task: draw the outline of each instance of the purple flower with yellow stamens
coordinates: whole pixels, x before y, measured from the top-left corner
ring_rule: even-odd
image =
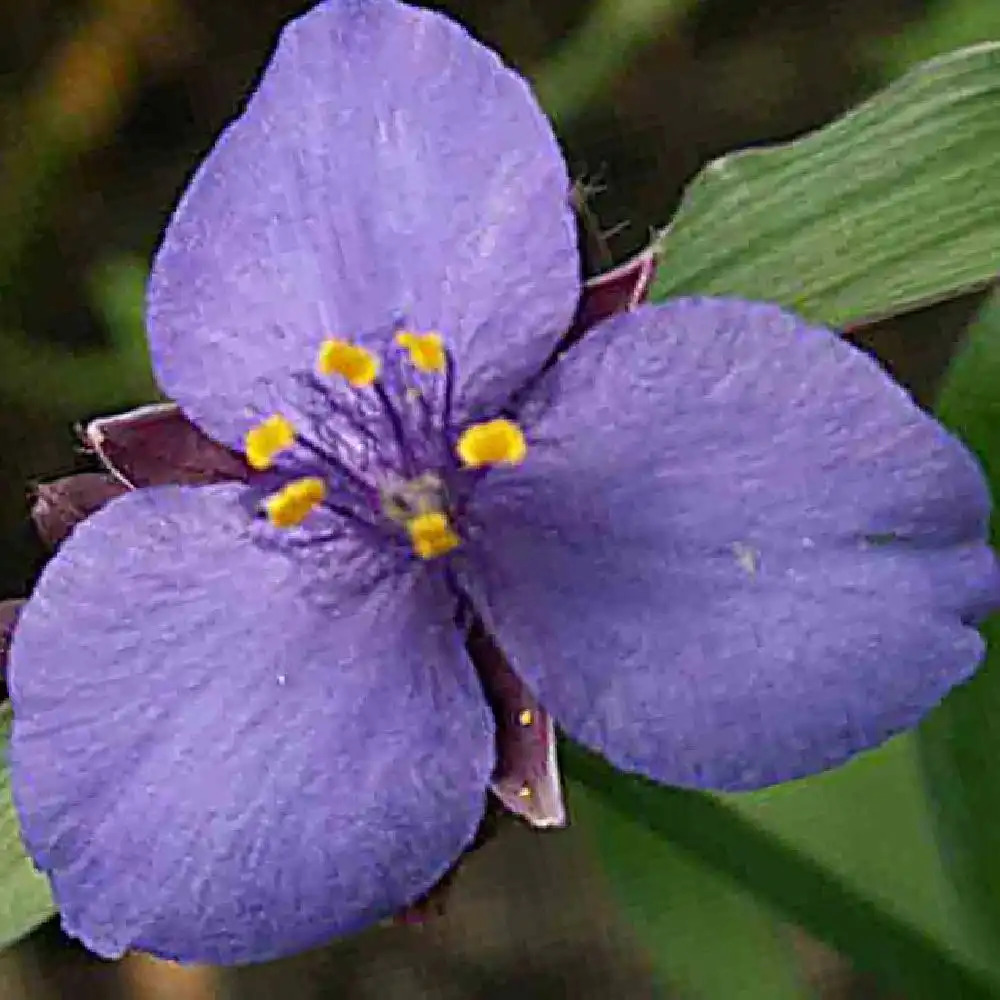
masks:
[[[693,298],[621,313],[570,342],[581,291],[568,179],[556,141],[523,82],[446,17],[387,0],[330,0],[290,26],[245,113],[222,136],[183,197],[154,264],[147,305],[151,354],[162,389],[238,469],[223,481],[130,490],[75,528],[21,610],[10,655],[14,791],[30,853],[50,877],[66,929],[104,956],[135,948],[178,959],[238,962],[274,958],[368,926],[416,901],[448,871],[481,825],[488,786],[535,822],[560,822],[562,805],[552,779],[550,719],[619,766],[670,784],[711,789],[749,789],[827,768],[911,725],[976,668],[983,648],[974,624],[1000,601],[1000,579],[985,537],[989,498],[974,459],[866,357],[833,335],[768,304]],[[542,768],[511,786],[502,748],[514,746]],[[504,653],[479,675],[466,649],[478,632]]]

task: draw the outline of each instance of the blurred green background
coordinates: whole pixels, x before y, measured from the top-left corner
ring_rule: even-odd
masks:
[[[0,17],[0,595],[25,593],[43,555],[25,519],[30,483],[88,465],[72,433],[75,422],[149,399],[153,393],[138,332],[142,275],[166,219],[191,170],[252,87],[282,22],[310,5],[286,0],[25,0]],[[1000,38],[998,0],[482,0],[456,0],[436,5],[463,22],[533,80],[555,123],[583,197],[587,269],[597,272],[645,245],[651,232],[668,221],[685,185],[708,160],[732,149],[790,138],[828,121],[923,58],[979,39]],[[636,997],[666,996],[633,932],[616,909],[580,833],[539,836],[513,828],[467,865],[448,916],[429,928],[383,930],[322,953],[226,976],[176,972],[139,959],[116,967],[92,961],[49,926],[0,960],[0,997],[267,997],[290,991],[297,997]],[[946,361],[978,301],[970,298],[857,333],[922,400],[929,400]],[[789,929],[801,975],[822,998],[884,996],[831,953]],[[730,955],[723,925],[715,944],[721,964]],[[657,968],[671,968],[670,942]]]

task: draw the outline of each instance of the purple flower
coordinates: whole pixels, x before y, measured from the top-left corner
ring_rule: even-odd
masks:
[[[254,473],[216,484],[147,486],[115,499],[72,531],[20,613],[9,662],[14,706],[13,783],[28,848],[51,879],[67,930],[107,957],[135,948],[186,961],[245,962],[288,954],[391,916],[435,884],[475,836],[496,766],[498,729],[536,731],[542,712],[616,764],[667,784],[743,790],[831,767],[912,724],[976,668],[983,646],[973,624],[1000,601],[997,566],[984,541],[989,498],[974,459],[866,357],[834,336],[769,305],[701,298],[635,309],[601,323],[568,349],[564,338],[579,308],[580,284],[568,179],[555,139],[522,81],[445,17],[386,0],[325,2],[289,27],[249,108],[221,137],[181,201],[153,267],[148,310],[151,353],[161,387],[213,441],[245,456]],[[482,622],[513,672],[479,677],[465,648],[472,623]],[[524,696],[512,717],[489,708]]]

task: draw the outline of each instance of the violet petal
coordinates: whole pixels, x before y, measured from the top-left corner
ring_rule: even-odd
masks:
[[[581,289],[568,174],[555,138],[525,82],[460,27],[440,14],[389,0],[341,0],[320,3],[285,29],[276,53],[243,115],[227,129],[200,168],[169,225],[150,278],[148,321],[152,362],[164,392],[214,438],[238,449],[251,420],[245,409],[258,379],[279,383],[295,371],[311,370],[321,340],[333,336],[364,340],[399,323],[444,334],[456,362],[455,415],[461,420],[491,414],[540,367],[571,323]]]
[[[398,574],[374,552],[331,544],[330,560],[309,565],[248,541],[241,487],[230,484],[195,488],[174,486],[131,492],[80,525],[47,566],[18,623],[10,659],[10,689],[16,715],[11,753],[13,791],[30,854],[51,879],[66,931],[109,958],[132,948],[174,959],[225,964],[270,959],[316,945],[394,914],[434,885],[473,839],[481,818],[494,757],[492,720],[454,624],[454,600],[435,574]]]
[[[973,624],[1000,603],[1000,574],[986,538],[990,496],[972,455],[865,356],[828,331],[812,327],[777,307],[730,300],[679,300],[612,319],[589,332],[539,384],[521,415],[529,446],[525,464],[486,476],[470,507],[469,554],[475,558],[463,584],[509,661],[567,732],[620,766],[672,784],[727,790],[757,787],[824,770],[912,725],[977,668],[984,645]]]

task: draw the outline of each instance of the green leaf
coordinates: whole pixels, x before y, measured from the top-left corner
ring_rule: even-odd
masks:
[[[686,855],[647,827],[610,807],[601,797],[576,784],[573,789],[572,805],[574,820],[590,833],[614,892],[661,982],[675,987],[686,998],[702,1000],[801,1000],[812,995],[799,981],[797,962],[786,932],[772,911],[692,856]]]
[[[960,898],[968,930],[988,948],[1000,940],[1000,784],[997,770],[1000,759],[1000,616],[992,618],[984,630],[990,650],[983,667],[970,683],[953,692],[920,730],[919,743],[927,788],[935,807],[936,829]],[[978,454],[996,497],[1000,497],[1000,297],[989,301],[949,370],[939,398],[938,415]],[[1000,526],[994,518],[994,541],[1000,541]]]
[[[0,947],[4,947],[23,937],[55,913],[55,909],[46,879],[37,872],[25,852],[21,841],[19,826],[12,801],[8,767],[6,760],[12,725],[12,715],[10,704],[5,702],[0,707],[0,802]]]
[[[632,823],[644,827],[850,957],[858,968],[871,972],[913,1000],[940,1000],[944,997],[961,997],[965,1000],[1000,996],[1000,992],[980,956],[966,946],[949,917],[955,906],[947,883],[941,877],[919,790],[914,784],[909,744],[904,739],[836,771],[750,796],[712,796],[660,786],[617,772],[592,755],[570,747],[564,755],[567,775],[587,786]],[[907,887],[908,877],[919,885]]]
[[[878,95],[820,131],[786,145],[734,154],[711,163],[691,185],[674,220],[659,241],[660,260],[652,300],[683,294],[725,294],[778,302],[833,326],[856,324],[935,302],[989,282],[1000,270],[1000,55],[1000,42],[966,49],[922,65]]]

